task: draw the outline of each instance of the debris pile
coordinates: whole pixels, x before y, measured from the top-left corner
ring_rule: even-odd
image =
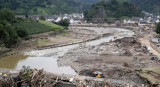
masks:
[[[34,86],[39,87],[44,86],[46,81],[46,77],[44,76],[43,69],[42,70],[38,70],[34,69],[33,70],[28,67],[26,67],[24,66],[22,70],[21,70],[17,76],[8,75],[6,74],[2,74],[0,84],[2,87],[31,87],[29,86],[33,87]]]
[[[14,75],[10,74],[10,75],[2,73],[1,74],[0,83],[0,87],[63,87],[63,85],[69,85],[64,87],[74,87],[76,86],[68,81],[62,80],[61,81],[58,77],[56,78],[52,78],[45,74],[42,68],[42,70],[32,69],[29,68],[31,67],[27,67],[23,66],[23,68],[19,73],[18,75]]]
[[[10,74],[1,73],[0,78],[0,87],[114,87],[113,85],[104,79],[93,78],[91,77],[76,76],[64,75],[66,76],[61,75],[57,75],[49,73],[45,73],[42,68],[42,70],[32,69],[29,68],[31,67],[26,67],[24,66],[22,70],[21,69],[19,73],[13,75],[13,74],[14,73]],[[98,74],[97,76],[99,76]]]

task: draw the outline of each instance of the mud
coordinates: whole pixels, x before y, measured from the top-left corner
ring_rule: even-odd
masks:
[[[93,71],[97,71],[102,73],[104,79],[105,79],[111,83],[115,83],[113,87],[118,86],[123,86],[121,87],[128,86],[137,86],[142,87],[149,84],[137,74],[141,69],[142,68],[147,68],[158,67],[160,66],[160,62],[152,60],[150,59],[156,55],[151,54],[146,47],[146,46],[142,45],[141,43],[136,37],[143,37],[145,33],[143,29],[139,28],[136,30],[132,30],[134,31],[138,31],[136,32],[136,36],[135,38],[133,38],[134,32],[133,32],[129,30],[115,28],[93,27],[78,27],[78,29],[73,31],[74,33],[75,34],[64,36],[64,38],[63,39],[59,38],[53,39],[52,37],[48,38],[40,38],[43,39],[48,39],[53,42],[57,41],[58,40],[57,44],[65,43],[69,41],[70,42],[69,38],[70,39],[74,39],[83,40],[99,35],[103,36],[104,34],[104,37],[98,40],[76,44],[68,46],[61,47],[44,50],[40,50],[28,52],[29,55],[40,57],[46,57],[57,58],[58,64],[60,66],[70,66],[80,75],[88,76],[90,77],[94,77],[96,76],[92,74]],[[108,33],[112,34],[109,36],[106,34]],[[73,29],[75,28],[74,26]],[[51,43],[54,44],[56,43]],[[113,86],[108,86],[111,87]]]
[[[156,67],[160,66],[160,63],[157,61],[152,61],[151,58],[154,55],[150,55],[150,54],[145,47],[144,48],[138,40],[138,39],[131,37],[126,37],[128,38],[119,39],[112,42],[103,43],[99,45],[95,46],[89,46],[81,48],[82,49],[76,48],[70,51],[62,57],[60,57],[58,61],[60,66],[69,65],[76,70],[77,73],[81,75],[94,76],[90,74],[92,73],[85,73],[88,72],[95,71],[99,71],[103,73],[104,77],[108,79],[113,79],[110,81],[114,82],[115,80],[121,83],[122,84],[127,84],[136,85],[147,84],[144,80],[139,77],[136,70],[138,70],[142,68]],[[125,83],[123,82],[121,81],[125,81]]]

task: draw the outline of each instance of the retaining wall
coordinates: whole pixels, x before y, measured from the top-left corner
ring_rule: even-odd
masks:
[[[51,45],[43,46],[39,46],[30,50],[24,51],[20,51],[7,53],[3,55],[0,56],[0,58],[7,57],[5,56],[10,56],[18,54],[21,54],[25,52],[28,52],[36,50],[42,50],[55,48],[60,47],[72,45],[81,43],[86,42],[87,42],[99,39],[103,37],[109,36],[110,34],[111,33],[107,33],[100,36],[101,35],[99,35],[93,38],[87,39],[89,40],[75,42],[71,43],[58,45],[59,44],[55,45]]]

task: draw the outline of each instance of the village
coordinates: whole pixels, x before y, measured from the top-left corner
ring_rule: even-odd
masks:
[[[54,15],[48,16],[44,16],[46,20],[46,21],[53,22],[58,22],[63,19],[68,19],[69,20],[71,24],[78,23],[82,23],[84,18],[84,17],[83,13],[79,14],[81,13],[75,13],[71,14],[66,14]],[[30,18],[34,20],[39,20],[39,19],[41,15],[28,15],[28,18]],[[26,15],[16,15],[16,17],[25,18],[26,18]]]

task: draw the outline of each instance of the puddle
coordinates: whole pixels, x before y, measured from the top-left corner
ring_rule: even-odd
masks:
[[[4,58],[1,58],[0,61],[0,68],[14,69],[16,68],[17,64],[19,61],[27,59],[28,56],[20,55],[14,55],[12,56],[8,56]]]
[[[18,63],[16,69],[19,70],[21,69],[23,65],[30,66],[32,68],[40,69],[44,69],[44,71],[56,73],[54,74],[66,74],[77,75],[77,73],[69,66],[58,67],[57,60],[56,58],[48,57],[29,57],[25,60],[18,61],[20,62]]]

